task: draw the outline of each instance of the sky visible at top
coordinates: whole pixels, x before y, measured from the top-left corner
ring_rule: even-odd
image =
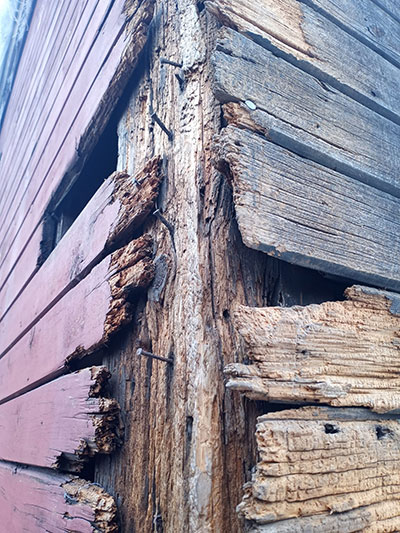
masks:
[[[13,27],[13,21],[14,13],[18,4],[20,0],[0,0],[0,69],[2,66],[9,38],[10,33]]]

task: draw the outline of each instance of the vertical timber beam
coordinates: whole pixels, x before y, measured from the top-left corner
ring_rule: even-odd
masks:
[[[243,248],[234,220],[230,185],[214,166],[214,137],[221,127],[220,106],[213,97],[210,59],[217,28],[215,18],[194,0],[157,0],[143,78],[133,91],[127,108],[119,126],[119,170],[135,173],[149,157],[163,156],[165,178],[161,190],[156,216],[145,224],[144,231],[152,233],[155,244],[155,280],[147,295],[138,306],[137,316],[131,329],[110,346],[107,364],[112,374],[112,394],[120,403],[125,424],[125,443],[121,451],[108,458],[97,458],[96,480],[117,498],[123,531],[147,531],[202,532],[239,531],[241,527],[235,509],[241,498],[243,483],[250,478],[250,469],[255,460],[251,454],[254,436],[244,416],[244,399],[224,390],[223,366],[233,360],[237,341],[228,310],[235,301],[252,305],[267,305],[264,290],[267,266],[271,260],[261,253]],[[138,348],[168,359],[174,363],[136,355]]]

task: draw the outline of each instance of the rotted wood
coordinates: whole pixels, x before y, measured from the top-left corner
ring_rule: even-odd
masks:
[[[84,480],[29,467],[22,467],[0,461],[0,517],[3,530],[9,533],[19,533],[24,530],[33,533],[41,533],[45,531],[51,533],[70,532],[89,533],[114,533],[118,532],[117,517],[117,509],[114,499],[99,485]]]
[[[247,103],[248,117],[243,120],[241,112],[236,112],[233,122],[247,128],[252,123],[252,129],[263,133],[268,139],[301,155],[393,195],[400,196],[400,182],[399,178],[400,160],[398,153],[400,126],[383,117],[326,83],[283,60],[261,46],[232,30],[224,28],[213,55],[214,75],[214,90],[217,97],[222,103],[237,102]]]
[[[400,125],[399,103],[400,85],[397,66],[399,45],[398,24],[384,11],[375,5],[374,1],[366,0],[361,6],[357,0],[340,1],[336,0],[263,0],[256,2],[249,0],[217,0],[206,3],[209,9],[226,25],[237,30],[262,46],[337,89]],[[374,32],[378,35],[388,35],[383,41],[389,48],[389,55],[397,57],[396,66],[369,46],[372,40],[375,49],[380,47],[373,38]],[[359,40],[360,31],[349,31],[333,14],[341,11],[349,13],[338,18],[345,18],[348,26],[348,18],[354,17],[353,25],[357,25],[357,15],[362,17],[361,25],[366,37]],[[365,13],[369,12],[375,23],[365,29]],[[395,31],[391,38],[390,30]],[[249,53],[248,58],[254,57]]]
[[[241,306],[234,312],[234,322],[244,343],[243,351],[250,364],[232,363],[225,368],[225,373],[229,377],[228,388],[241,391],[253,399],[291,403],[318,402],[335,406],[364,406],[381,413],[400,409],[400,296],[395,294],[359,286],[354,286],[346,290],[347,301],[327,302],[305,306],[256,308]]]
[[[98,453],[112,453],[119,441],[119,406],[115,400],[102,397],[104,385],[111,376],[105,367],[92,367],[59,378],[0,406],[0,460],[80,472],[88,458]]]
[[[138,229],[153,209],[162,177],[161,170],[161,161],[158,156],[148,162],[143,169],[134,176],[130,176],[125,172],[115,172],[104,182],[54,250],[14,303],[4,299],[11,294],[0,292],[0,308],[7,311],[7,304],[12,305],[0,321],[0,357],[14,344],[72,288],[87,275],[90,270],[113,250],[119,242],[129,239],[134,231]],[[25,280],[21,278],[17,287]]]
[[[259,460],[251,481],[245,487],[245,495],[238,507],[239,513],[252,523],[251,532],[303,533],[307,532],[332,533],[361,531],[365,533],[380,533],[400,530],[399,454],[400,446],[400,426],[398,420],[384,415],[377,415],[362,409],[305,408],[267,414],[258,418],[256,435]]]
[[[0,360],[0,400],[14,396],[39,384],[44,380],[58,375],[64,371],[73,360],[81,358],[102,346],[118,331],[130,321],[136,291],[144,290],[152,281],[154,274],[154,267],[152,257],[152,238],[145,234],[107,257],[47,312]]]
[[[297,155],[270,142],[261,135],[228,125],[221,136],[219,152],[220,166],[223,171],[228,165],[233,187],[236,215],[241,235],[246,246],[259,250],[294,264],[353,279],[358,281],[396,290],[400,290],[400,200],[392,196]],[[244,117],[242,123],[250,118],[246,110],[235,107],[233,117]]]

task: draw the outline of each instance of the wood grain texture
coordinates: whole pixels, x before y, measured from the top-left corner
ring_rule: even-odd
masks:
[[[146,288],[153,279],[154,267],[151,257],[152,251],[152,240],[148,235],[144,235],[108,256],[92,270],[89,274],[50,309],[0,360],[0,399],[2,400],[38,385],[44,380],[62,373],[72,359],[81,357],[97,349],[109,340],[111,336],[130,321],[132,308],[131,297],[133,292]]]
[[[85,2],[60,3],[56,12],[47,12],[43,1],[37,2],[38,22],[35,17],[29,31],[26,55],[34,56],[28,58],[23,55],[8,113],[6,117],[5,130],[7,134],[0,134],[0,142],[5,153],[2,169],[5,175],[12,171],[16,172],[17,180],[6,180],[3,186],[3,193],[0,203],[0,220],[4,219],[6,206],[17,199],[18,189],[27,185],[34,176],[26,176],[29,161],[36,151],[38,156],[43,149],[43,144],[54,126],[54,121],[73,86],[83,62],[91,47],[96,34],[101,28],[109,8],[109,1],[96,8],[97,1],[90,0]],[[19,138],[21,151],[15,153],[10,138]],[[16,113],[20,114],[20,120],[14,121],[8,116]],[[36,136],[29,135],[27,131],[36,131]]]
[[[400,127],[326,84],[277,57],[267,50],[234,31],[224,29],[213,58],[215,74],[215,94],[222,103],[252,101],[257,109],[249,111],[252,121],[274,142],[290,149],[301,155],[396,196],[400,196],[399,170],[400,166],[399,149]]]
[[[317,0],[262,0],[258,2],[235,0],[217,0],[213,2],[208,2],[209,8],[224,24],[234,28],[264,47],[283,57],[293,64],[393,121],[400,125],[399,101],[400,87],[398,68],[320,13],[318,9],[312,9],[320,4]],[[382,26],[387,18],[393,29],[393,19],[368,1],[355,9],[356,13],[349,11],[349,17],[355,17],[367,10],[370,3],[373,8],[371,16],[379,16],[375,23]],[[398,36],[394,46],[398,53]],[[349,0],[345,3],[355,4],[357,0]]]
[[[73,469],[78,472],[83,466],[87,458],[97,453],[111,453],[118,442],[119,408],[115,400],[101,397],[103,387],[110,375],[105,367],[92,367],[59,378],[0,406],[0,460],[51,468]]]
[[[371,48],[398,67],[400,67],[400,33],[399,23],[383,9],[373,0],[368,0],[362,4],[356,0],[305,0],[305,3],[319,11],[327,18]]]
[[[13,199],[14,216],[8,218],[1,231],[2,276],[6,276],[42,219],[51,194],[55,192],[62,180],[67,184],[75,179],[108,120],[125,86],[137,63],[139,54],[147,38],[147,28],[152,16],[153,0],[125,2],[115,2],[110,13],[116,13],[119,23],[115,26],[108,17],[99,36],[102,48],[102,53],[94,46],[89,53],[94,54],[93,64],[100,62],[99,69],[93,73],[93,80],[88,80],[89,72],[87,68],[82,69],[83,74],[74,85],[68,95],[68,106],[65,102],[61,104],[61,114],[56,117],[52,127],[49,123],[50,137],[44,140],[43,152],[39,150],[36,159],[29,160],[30,167],[25,169],[25,188],[19,189],[20,200]],[[89,66],[93,63],[89,56],[85,60]],[[34,180],[26,182],[30,175],[34,175]],[[110,37],[116,32],[115,39]]]
[[[4,313],[0,320],[0,356],[19,339],[99,262],[115,247],[116,243],[131,237],[132,233],[137,230],[153,209],[162,176],[160,158],[156,157],[149,161],[135,177],[130,176],[125,172],[116,172],[107,179],[87,205],[55,249],[15,302],[5,299],[10,297],[10,291],[0,292],[0,308]],[[22,275],[11,291],[11,295],[15,294],[27,278]],[[25,275],[29,276],[36,259],[33,255],[30,270],[25,264]]]
[[[229,126],[222,135],[220,143],[220,159],[229,165],[233,185],[236,214],[240,231],[246,245],[295,264],[396,290],[400,289],[400,268],[398,259],[400,255],[400,200],[324,167],[275,145],[255,133]]]
[[[258,420],[256,435],[259,458],[255,472],[250,483],[245,486],[245,495],[238,508],[239,512],[254,524],[253,532],[269,531],[286,532],[344,532],[361,531],[371,533],[397,531],[400,526],[399,501],[400,497],[398,464],[399,456],[400,426],[397,420],[357,410],[306,407],[302,409],[283,411],[262,416]]]
[[[20,533],[25,530],[34,533],[41,533],[45,531],[52,533],[70,533],[74,532],[85,533],[114,533],[118,532],[116,506],[114,499],[98,485],[80,479],[33,468],[22,467],[0,461],[0,516],[2,527],[8,533]]]
[[[392,1],[393,0],[374,0],[375,3],[383,9],[389,14],[400,24],[400,7],[397,3]]]
[[[400,300],[398,295],[354,285],[346,291],[347,301],[331,302],[306,306],[258,308],[240,307],[235,313],[235,324],[244,342],[244,356],[250,360],[250,365],[237,363],[229,365],[225,370],[229,378],[227,387],[245,392],[249,398],[290,403],[321,403],[336,406],[364,406],[380,413],[400,409],[399,357],[400,353]]]

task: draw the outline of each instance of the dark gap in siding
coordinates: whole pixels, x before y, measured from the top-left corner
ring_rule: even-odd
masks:
[[[38,262],[39,266],[45,261],[104,181],[117,168],[118,148],[117,126],[115,120],[110,120],[86,162],[79,176],[63,195],[57,206],[46,213],[43,228],[43,238],[41,244],[41,254]]]
[[[357,283],[353,280],[328,275],[318,271],[288,263],[282,260],[267,256],[266,265],[265,290],[264,299],[267,306],[278,306],[287,307],[298,305],[320,304],[326,301],[342,301],[345,299],[344,294],[344,290],[348,287]]]

